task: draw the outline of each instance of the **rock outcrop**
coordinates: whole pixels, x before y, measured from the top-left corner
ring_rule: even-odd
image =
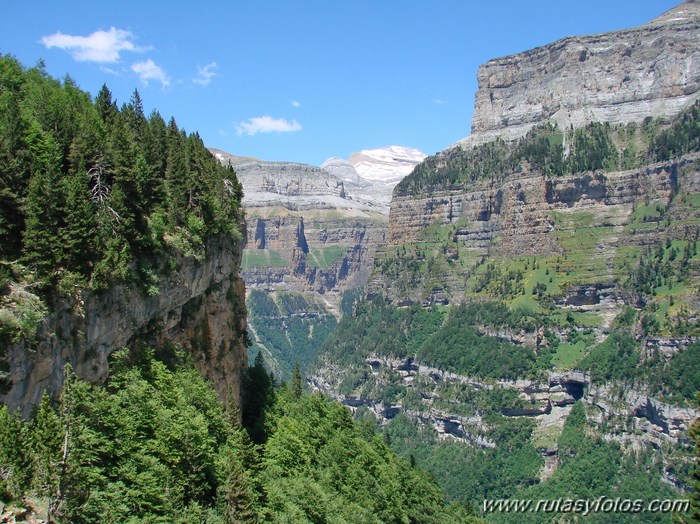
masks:
[[[555,120],[561,129],[581,126],[591,122],[625,123],[642,120],[648,116],[671,117],[698,98],[700,90],[700,4],[692,0],[682,4],[642,26],[603,34],[570,37],[518,54],[491,60],[480,67],[477,76],[478,82],[471,136],[457,143],[467,146],[485,142],[496,138],[509,139],[521,137],[532,127],[547,120]]]
[[[483,261],[528,256],[575,258],[579,278],[562,280],[565,288],[557,304],[592,309],[610,320],[619,309],[623,296],[613,283],[620,251],[632,247],[646,248],[666,239],[687,241],[697,237],[696,210],[678,205],[676,194],[691,200],[700,189],[700,156],[696,149],[655,164],[643,156],[649,140],[638,130],[661,126],[654,118],[669,120],[697,102],[700,92],[700,3],[686,2],[641,27],[598,35],[567,38],[533,50],[487,62],[479,70],[472,135],[427,161],[393,193],[386,252],[378,252],[383,267],[398,267],[397,272],[372,275],[370,292],[388,296],[401,303],[444,304],[463,300],[470,275]],[[551,175],[528,154],[509,165],[495,163],[492,172],[474,169],[471,163],[490,165],[488,142],[496,143],[494,150],[504,152],[525,142],[535,149],[537,140],[556,140],[566,163],[578,129],[592,123],[604,129],[617,156],[609,165],[626,155],[632,168],[624,169],[599,166],[595,169],[578,166]],[[422,244],[419,261],[433,259],[428,272],[406,274],[414,264],[397,256],[399,246]],[[639,221],[634,209],[650,205],[665,209],[671,207],[664,224]],[[538,139],[516,142],[534,127],[543,123]],[[562,263],[555,270],[568,275],[574,265]],[[586,300],[587,292],[596,303],[576,303]]]
[[[598,424],[612,428],[603,436],[637,450],[653,447],[689,445],[687,430],[700,415],[698,409],[675,406],[653,398],[640,391],[630,388],[621,393],[619,387],[592,382],[589,374],[581,370],[550,373],[547,381],[517,380],[486,380],[441,370],[421,363],[412,358],[400,359],[371,354],[366,360],[364,374],[359,374],[357,368],[341,367],[326,360],[308,379],[309,386],[334,398],[353,411],[361,408],[372,413],[383,426],[402,412],[424,425],[433,426],[439,439],[450,439],[481,448],[492,448],[498,446],[489,436],[490,428],[477,406],[460,400],[459,393],[453,398],[445,393],[471,391],[467,398],[484,391],[512,391],[518,399],[510,406],[499,409],[505,417],[526,417],[535,421],[533,443],[546,459],[541,480],[546,480],[558,466],[557,440],[574,403],[579,400],[587,406]],[[356,391],[375,391],[389,384],[400,384],[413,392],[413,398],[420,398],[419,405],[414,401],[389,403]],[[352,374],[356,390],[348,394],[341,393],[339,385]]]
[[[50,312],[41,324],[34,341],[22,341],[7,348],[9,391],[0,397],[0,401],[12,409],[19,408],[27,415],[46,389],[51,396],[57,396],[62,387],[64,366],[69,363],[79,377],[95,383],[103,383],[108,377],[108,358],[114,351],[123,347],[150,345],[155,348],[173,343],[190,352],[197,368],[204,377],[211,381],[222,399],[229,390],[238,395],[240,371],[248,366],[245,345],[246,328],[245,287],[240,275],[240,263],[243,244],[224,236],[208,241],[205,260],[178,254],[169,262],[162,260],[157,293],[150,293],[138,284],[120,284],[100,292],[81,291],[52,305]]]
[[[243,277],[248,287],[270,291],[307,292],[320,295],[336,311],[342,291],[366,283],[372,269],[376,248],[385,243],[389,200],[392,186],[410,171],[425,155],[416,150],[395,147],[366,152],[362,169],[374,167],[392,180],[361,178],[352,162],[336,158],[330,159],[320,167],[288,162],[270,162],[238,157],[216,149],[211,150],[221,162],[234,168],[244,188],[244,204],[248,219],[248,245],[243,256]]]
[[[400,289],[401,280],[377,271],[371,278],[371,290],[399,300],[425,301],[425,283],[437,280],[441,282],[440,296],[431,301],[444,303],[458,301],[464,297],[469,270],[486,257],[548,256],[557,255],[564,259],[572,252],[572,240],[583,216],[590,217],[588,232],[595,235],[595,245],[586,247],[587,262],[599,266],[586,280],[573,287],[561,300],[563,305],[578,305],[577,300],[585,300],[585,293],[597,304],[614,306],[619,298],[619,291],[611,287],[615,257],[622,246],[647,246],[656,244],[661,236],[673,238],[694,238],[698,226],[680,219],[669,224],[650,223],[634,228],[635,207],[645,205],[667,206],[678,189],[690,195],[700,192],[700,155],[693,153],[673,161],[663,162],[625,171],[591,172],[553,178],[524,170],[499,179],[479,179],[466,187],[438,188],[418,194],[395,192],[390,214],[387,242],[389,248],[429,240],[425,234],[429,228],[442,227],[454,247],[444,271],[438,275],[415,275],[418,281],[404,291]],[[575,250],[585,249],[577,244]]]

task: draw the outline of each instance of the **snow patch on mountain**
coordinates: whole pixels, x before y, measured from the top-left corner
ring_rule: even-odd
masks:
[[[351,154],[348,160],[362,179],[374,182],[381,182],[393,187],[412,171],[416,165],[423,161],[427,155],[414,148],[399,146],[389,146],[384,148],[365,150]]]
[[[355,184],[360,184],[359,174],[353,165],[346,160],[338,157],[330,157],[320,167],[326,171],[346,182],[351,182]]]

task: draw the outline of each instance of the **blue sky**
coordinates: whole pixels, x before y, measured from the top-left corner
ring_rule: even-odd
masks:
[[[266,159],[297,161],[318,165],[331,156],[347,157],[352,152],[394,144],[415,147],[431,155],[469,134],[478,66],[489,59],[522,51],[570,35],[602,32],[643,24],[679,2],[664,0],[544,0],[538,1],[402,0],[308,1],[272,0],[211,2],[137,1],[5,0],[0,21],[0,53],[13,55],[28,67],[43,58],[48,72],[57,78],[69,74],[83,89],[94,95],[105,82],[119,103],[127,102],[135,87],[139,90],[147,113],[156,107],[167,120],[171,115],[188,131],[199,131],[206,144],[236,154]]]

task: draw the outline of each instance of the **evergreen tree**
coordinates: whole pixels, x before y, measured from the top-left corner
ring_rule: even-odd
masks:
[[[11,414],[5,405],[0,405],[0,500],[9,501],[20,497],[28,490],[31,479],[32,468],[29,437],[26,425],[17,413]]]
[[[143,154],[148,166],[148,171],[151,178],[149,187],[150,191],[146,198],[151,198],[149,205],[151,207],[157,202],[163,202],[165,198],[164,191],[164,178],[166,170],[166,164],[168,156],[168,150],[167,129],[165,121],[157,111],[153,111],[148,120],[148,126],[145,133],[142,148]]]
[[[59,154],[55,142],[50,135],[43,133],[36,123],[29,130],[27,141],[33,153],[33,173],[29,183],[24,210],[26,221],[23,238],[24,248],[23,259],[43,277],[50,275],[56,271],[59,262],[62,258],[62,245],[60,237],[62,222],[61,210],[62,206],[59,184]]]
[[[111,125],[113,119],[118,112],[117,104],[112,100],[112,94],[104,83],[95,99],[95,105],[99,115],[103,122],[109,126]]]
[[[168,145],[167,164],[165,176],[166,188],[170,220],[171,226],[183,226],[186,222],[186,215],[190,205],[188,197],[189,190],[188,183],[187,161],[185,153],[184,140],[173,117],[169,122],[167,130],[167,141]]]
[[[297,360],[294,365],[292,376],[292,385],[291,383],[292,390],[292,394],[294,398],[300,398],[302,394],[302,379],[300,370],[300,366]]]
[[[60,418],[52,407],[48,394],[44,392],[30,431],[33,439],[32,446],[34,451],[33,464],[34,468],[33,485],[38,494],[48,499],[47,509],[48,521],[53,522],[55,517],[61,512],[61,479],[63,455],[64,435],[63,427]]]
[[[223,456],[224,474],[223,481],[218,490],[219,501],[223,508],[224,521],[228,524],[240,524],[257,522],[254,506],[254,498],[251,490],[249,478],[244,468],[240,449],[236,449],[235,445],[242,443],[240,437],[224,448]]]
[[[264,366],[264,359],[259,351],[255,358],[254,363],[244,374],[242,385],[242,422],[254,443],[259,444],[263,443],[266,439],[265,420],[266,416],[265,412],[272,404],[274,400],[274,392],[271,378]]]
[[[148,124],[144,114],[143,103],[139,93],[137,89],[135,89],[130,99],[123,112],[126,118],[127,124],[131,132],[134,141],[141,150],[144,143],[147,128]]]
[[[87,177],[79,174],[62,179],[63,191],[65,195],[65,222],[61,230],[60,236],[63,246],[63,261],[65,265],[83,276],[88,277],[96,257],[98,231],[95,227],[94,206],[90,199],[90,194]]]

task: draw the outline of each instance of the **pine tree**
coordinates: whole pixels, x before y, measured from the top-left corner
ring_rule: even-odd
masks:
[[[265,442],[266,438],[265,427],[265,410],[271,406],[274,400],[274,391],[271,378],[265,368],[263,355],[258,351],[253,366],[249,367],[244,376],[242,387],[243,400],[242,405],[242,422],[254,443],[259,444]]]
[[[187,212],[191,203],[188,198],[189,189],[188,184],[188,171],[185,147],[185,143],[174,119],[171,119],[168,125],[167,132],[168,153],[165,177],[168,207],[170,222],[172,226],[181,226],[185,224]]]
[[[112,99],[112,94],[104,83],[95,99],[95,105],[99,115],[103,122],[109,126],[115,116],[119,112],[116,104]]]
[[[254,509],[254,498],[251,491],[250,480],[244,468],[241,450],[234,447],[235,443],[240,443],[242,439],[238,438],[231,444],[225,447],[223,457],[225,476],[218,490],[219,503],[223,506],[224,521],[228,524],[234,524],[253,523],[257,521]]]
[[[148,125],[142,146],[142,151],[152,177],[152,190],[154,200],[159,202],[164,199],[164,180],[168,155],[167,127],[165,122],[161,116],[157,111],[153,111],[149,117]]]
[[[300,366],[298,361],[296,361],[293,369],[292,380],[292,393],[293,397],[297,399],[301,398],[302,392],[302,379],[300,370]]]
[[[43,395],[35,418],[32,425],[31,432],[33,440],[34,466],[33,485],[38,494],[48,499],[47,509],[48,521],[52,522],[55,515],[60,511],[61,499],[60,495],[61,467],[63,452],[64,433],[61,420],[52,407],[46,390]]]
[[[148,124],[144,115],[143,104],[139,93],[137,89],[135,89],[128,104],[123,112],[125,114],[128,126],[135,142],[140,148],[143,144]]]
[[[28,132],[28,142],[33,154],[33,174],[30,180],[24,209],[26,220],[23,238],[24,248],[24,261],[36,270],[42,278],[48,276],[56,271],[58,263],[62,258],[62,245],[60,237],[60,229],[62,225],[61,208],[62,210],[61,193],[59,187],[60,174],[59,169],[60,157],[55,142],[50,135],[43,133],[35,122]]]
[[[92,265],[96,259],[97,239],[98,232],[95,226],[95,208],[90,198],[90,191],[87,184],[88,180],[84,175],[74,175],[63,179],[63,190],[65,194],[65,224],[60,234],[63,245],[63,261],[65,265],[86,277],[90,275]]]
[[[0,405],[0,500],[8,501],[23,496],[26,492],[31,481],[31,458],[27,426],[17,413],[11,414],[5,405]]]

